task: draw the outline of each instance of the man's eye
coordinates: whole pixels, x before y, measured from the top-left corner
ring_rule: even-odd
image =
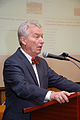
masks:
[[[36,36],[36,38],[39,38],[39,36]]]
[[[33,37],[38,38],[39,38],[39,35],[36,35]]]

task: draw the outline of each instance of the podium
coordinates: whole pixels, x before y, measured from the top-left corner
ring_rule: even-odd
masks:
[[[5,105],[0,105],[0,120],[2,120],[3,114],[5,109]]]
[[[24,112],[25,114],[29,112],[31,113],[31,120],[80,120],[80,92],[76,92],[78,93],[75,93],[70,96],[69,97],[69,101],[70,102],[61,104],[56,101],[55,100],[51,101],[48,102],[43,104],[44,105],[39,105],[34,107],[26,108],[24,108]]]

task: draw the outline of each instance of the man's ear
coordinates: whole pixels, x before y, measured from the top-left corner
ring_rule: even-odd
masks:
[[[21,35],[20,40],[23,45],[26,45],[26,40],[24,36],[22,36]]]

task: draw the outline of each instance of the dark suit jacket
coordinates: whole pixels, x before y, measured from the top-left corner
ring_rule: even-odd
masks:
[[[23,111],[24,108],[31,107],[36,105],[43,104],[45,96],[48,91],[48,87],[55,87],[59,89],[64,90],[71,92],[76,91],[74,92],[80,91],[80,85],[74,83],[61,76],[56,73],[50,68],[45,60],[39,57],[39,64],[38,62],[37,67],[40,83],[40,88],[38,85],[37,79],[31,64],[30,63],[23,53],[20,51],[20,47],[16,52],[5,61],[4,65],[4,69],[3,73],[4,77],[4,81],[6,89],[6,109],[4,113],[3,120],[21,120],[30,119],[30,118],[29,114],[24,114]]]

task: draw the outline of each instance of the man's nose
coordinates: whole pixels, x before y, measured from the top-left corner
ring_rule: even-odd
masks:
[[[44,41],[42,37],[40,37],[40,41],[43,45],[44,43]]]

